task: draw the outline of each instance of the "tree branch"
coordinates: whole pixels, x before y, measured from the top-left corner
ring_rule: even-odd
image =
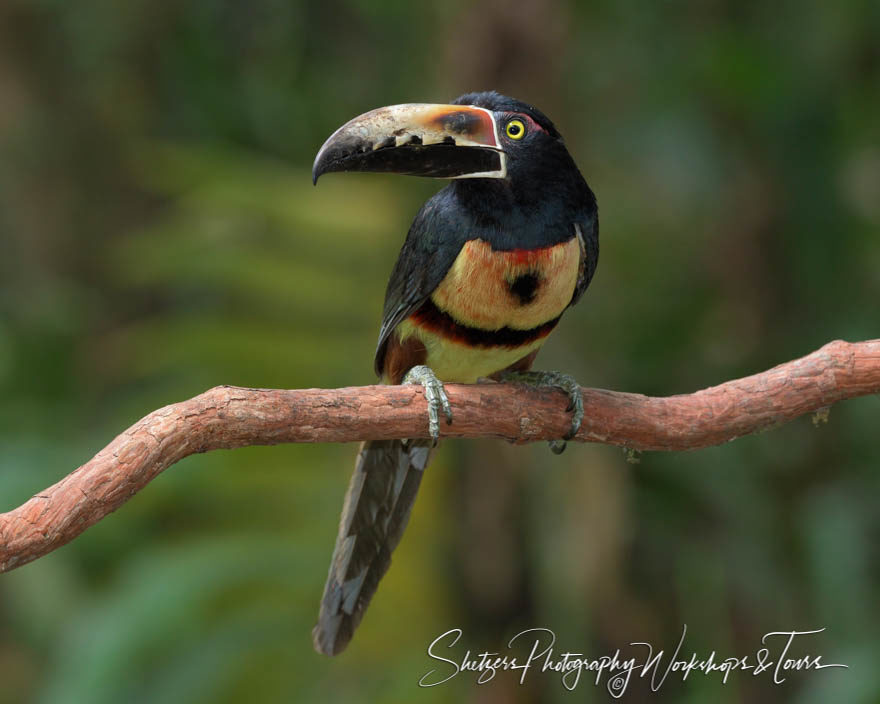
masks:
[[[21,566],[63,545],[121,505],[164,470],[188,455],[218,449],[297,442],[345,442],[366,439],[427,437],[426,409],[420,386],[371,386],[336,389],[268,390],[221,386],[188,400],[156,410],[127,429],[84,465],[19,507],[0,516],[0,573]],[[685,450],[715,445],[772,427],[846,399],[880,392],[880,339],[858,343],[832,342],[810,355],[758,374],[689,394],[662,398],[584,388],[586,416],[576,440],[616,445],[637,450]],[[522,443],[561,437],[570,424],[563,394],[554,390],[537,390],[510,384],[450,385],[446,388],[456,416],[452,426],[441,425],[442,434],[453,437],[495,437]]]

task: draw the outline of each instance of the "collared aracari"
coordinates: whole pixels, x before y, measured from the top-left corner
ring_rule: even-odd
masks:
[[[313,168],[314,183],[323,173],[347,171],[387,172],[452,179],[451,183],[426,202],[412,224],[388,284],[374,367],[385,384],[420,383],[425,387],[432,440],[370,441],[362,444],[346,497],[313,641],[318,652],[336,654],[346,647],[390,562],[408,520],[420,481],[439,433],[438,412],[453,417],[441,382],[473,383],[482,377],[525,379],[561,387],[571,395],[572,436],[584,415],[579,388],[570,376],[528,371],[539,348],[567,308],[578,301],[591,281],[598,260],[598,217],[596,200],[550,120],[531,105],[491,92],[465,94],[448,105],[406,104],[377,109],[353,119],[330,136],[318,153]]]

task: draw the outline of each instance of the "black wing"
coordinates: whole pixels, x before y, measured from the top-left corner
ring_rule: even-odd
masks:
[[[598,219],[594,210],[591,216],[582,218],[573,225],[580,244],[581,252],[581,262],[577,281],[570,305],[577,303],[589,285],[597,267],[599,252],[598,229]]]
[[[467,229],[455,219],[447,216],[458,211],[447,200],[451,194],[445,188],[428,201],[419,212],[410,229],[388,283],[374,365],[376,373],[381,376],[387,344],[394,329],[422,305],[445,277],[467,239]]]

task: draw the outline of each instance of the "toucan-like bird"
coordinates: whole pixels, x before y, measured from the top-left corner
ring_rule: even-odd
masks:
[[[550,120],[532,106],[494,92],[464,94],[448,105],[408,104],[379,108],[353,119],[330,136],[318,153],[313,168],[314,183],[323,173],[347,171],[385,172],[453,179],[424,205],[412,224],[388,283],[374,367],[384,384],[419,383],[425,387],[432,440],[369,441],[362,444],[346,497],[313,641],[318,652],[335,655],[347,645],[390,562],[408,520],[422,475],[439,435],[439,412],[451,423],[452,413],[441,382],[475,383],[480,378],[507,378],[562,387],[570,396],[573,415],[570,437],[577,431],[584,413],[579,388],[571,377],[553,372],[528,372],[538,350],[567,308],[578,301],[591,281],[598,260],[598,217],[596,200]],[[558,452],[565,444],[558,441],[550,445]]]

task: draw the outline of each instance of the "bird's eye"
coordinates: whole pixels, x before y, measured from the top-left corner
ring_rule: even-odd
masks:
[[[513,119],[507,123],[505,131],[508,137],[514,140],[522,139],[525,134],[525,127],[522,121],[517,119]]]

